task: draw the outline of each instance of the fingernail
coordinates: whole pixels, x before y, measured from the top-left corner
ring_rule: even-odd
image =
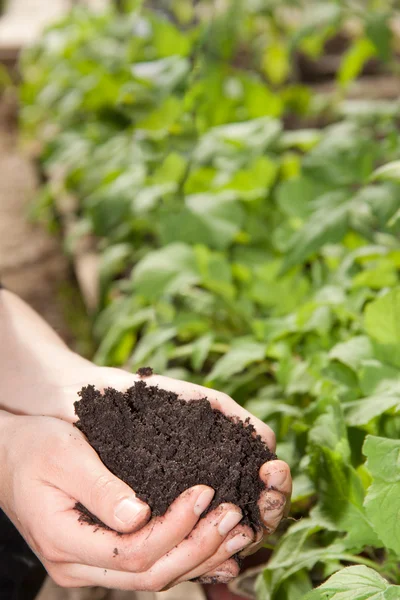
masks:
[[[194,508],[194,512],[196,516],[200,516],[209,506],[216,492],[210,488],[201,492],[195,504]]]
[[[287,480],[288,476],[288,471],[284,469],[282,469],[278,471],[273,471],[268,475],[268,479],[269,485],[280,488],[279,487]]]
[[[226,550],[230,553],[235,553],[241,550],[250,544],[252,540],[244,534],[240,534],[238,535],[237,535],[231,539],[226,543]]]
[[[279,492],[274,490],[271,490],[266,492],[264,496],[263,507],[265,511],[270,511],[280,509],[284,506],[285,502],[285,496]]]
[[[219,583],[223,583],[224,584],[229,582],[236,577],[235,576],[235,575],[230,572],[226,571],[219,571],[215,573],[214,577],[217,578]]]
[[[120,502],[115,511],[115,515],[122,523],[127,524],[131,522],[138,517],[140,513],[146,510],[146,506],[143,505],[143,503],[127,498],[125,498]]]
[[[242,519],[242,514],[238,512],[234,511],[229,511],[223,518],[219,524],[218,529],[220,535],[224,536],[232,530]]]

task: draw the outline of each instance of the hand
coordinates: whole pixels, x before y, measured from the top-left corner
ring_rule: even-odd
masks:
[[[260,477],[264,481],[266,488],[261,495],[258,503],[264,528],[257,533],[252,542],[242,554],[246,555],[257,551],[264,543],[266,537],[275,531],[283,517],[289,513],[292,484],[289,466],[283,461],[275,460],[264,464],[260,470]],[[276,443],[274,434],[270,427],[249,413],[226,394],[197,385],[157,375],[153,375],[145,379],[147,385],[154,385],[175,392],[180,398],[187,400],[207,397],[213,407],[228,416],[236,416],[244,421],[248,418],[262,438],[271,450],[275,451]],[[72,414],[71,404],[76,400],[77,393],[83,385],[90,383],[101,390],[111,386],[124,391],[135,383],[140,378],[125,371],[113,368],[90,366],[85,361],[80,372],[75,369],[74,378],[78,383],[66,386],[58,392],[62,398],[62,404],[66,407],[65,418],[71,420],[77,420]],[[237,562],[233,559],[218,564],[219,580],[228,580],[238,575],[239,569]],[[200,577],[205,571],[201,572],[205,565],[201,565],[186,576],[182,580]],[[244,533],[249,535],[249,530],[240,526],[235,529],[236,534]],[[214,562],[206,564],[207,572],[214,569]],[[203,581],[210,580],[208,575]]]
[[[71,423],[76,420],[73,405],[82,386],[91,383],[100,389],[111,386],[122,390],[132,386],[138,377],[118,369],[101,368],[71,352],[49,326],[17,297],[3,290],[0,296],[0,337],[4,342],[0,348],[0,362],[3,394],[0,400],[0,407],[11,413],[25,415],[44,415],[59,418]],[[264,537],[274,531],[284,514],[288,511],[291,491],[291,477],[287,464],[279,460],[266,463],[260,470],[260,476],[267,488],[260,496],[259,505],[265,528],[254,538],[253,533],[239,526],[230,532],[230,536],[243,532],[247,533],[253,542],[245,552],[255,551],[263,542]],[[150,385],[158,385],[174,391],[184,399],[208,397],[212,405],[229,416],[237,416],[244,420],[248,417],[271,450],[275,450],[275,437],[270,428],[247,412],[224,394],[187,383],[157,376],[153,376],[147,380]],[[238,573],[238,567],[235,561],[227,560],[225,546],[221,545],[222,537],[220,543],[222,554],[218,551],[179,578],[199,577],[205,573],[214,572],[217,565],[220,579],[230,579]],[[58,491],[68,496],[70,503],[81,498],[80,486],[85,489],[85,476],[90,485],[98,486],[89,472],[82,472],[77,487],[70,487],[75,477],[75,469],[66,472],[65,468],[69,463],[59,451],[57,472],[64,475]],[[131,531],[140,526],[140,520],[132,521],[130,530],[122,529],[111,515],[105,515],[101,503],[89,502],[91,495],[88,490],[85,496],[87,501],[80,500],[89,510],[112,528],[122,531]],[[91,452],[94,473],[98,472],[101,463],[92,449],[85,443],[85,454]],[[192,539],[196,539],[204,526],[204,518],[194,530]],[[78,431],[73,429],[73,440],[83,441]],[[42,448],[33,445],[32,450],[36,455],[42,452]],[[26,439],[21,438],[19,451],[23,453]],[[79,466],[79,459],[74,455],[72,462]],[[86,565],[91,551],[87,548],[86,562],[80,563]],[[4,487],[0,485],[0,504]],[[76,512],[71,512],[72,503],[68,510],[76,519]],[[107,490],[114,488],[116,478],[111,478],[114,482]],[[53,523],[53,530],[59,530],[57,523]],[[16,523],[20,511],[13,516]],[[95,556],[93,540],[90,546]],[[24,467],[19,464],[16,473]],[[104,533],[107,539],[113,534]],[[64,443],[63,453],[68,449]],[[28,452],[27,459],[32,458]],[[107,477],[111,477],[107,470]]]
[[[199,521],[199,517],[211,503],[214,493],[209,487],[198,485],[184,492],[172,505],[165,515],[148,521],[150,512],[148,506],[138,500],[130,488],[108,471],[80,432],[70,424],[54,418],[16,416],[0,411],[0,482],[0,505],[41,560],[49,573],[58,584],[65,587],[96,586],[134,590],[157,591],[198,575],[214,575],[217,568],[254,539],[253,532],[248,528],[237,525],[242,517],[240,510],[231,504],[221,505]],[[78,521],[78,514],[74,507],[78,500],[113,530],[97,529]]]
[[[284,461],[276,460],[264,464],[261,468],[259,474],[266,487],[265,491],[261,493],[258,503],[264,527],[253,536],[253,540],[240,555],[244,556],[254,553],[263,546],[265,539],[275,531],[284,516],[288,515],[290,508],[290,500],[292,489],[292,481],[289,466]],[[147,385],[157,386],[174,392],[181,398],[185,400],[208,398],[213,408],[219,410],[227,416],[235,416],[244,421],[248,418],[271,451],[275,452],[276,446],[275,435],[271,428],[260,420],[252,415],[226,394],[202,386],[157,375],[145,378]],[[109,387],[124,390],[130,387],[139,377],[119,369],[98,367],[97,383],[91,380],[98,389]],[[221,582],[226,582],[238,575],[239,567],[234,558],[218,564],[218,574],[217,579]],[[215,581],[215,572],[202,578],[200,568],[189,574],[190,578],[199,578],[204,583],[208,583],[212,577]],[[234,530],[238,533],[242,530],[240,526]],[[186,577],[175,582],[185,581]]]

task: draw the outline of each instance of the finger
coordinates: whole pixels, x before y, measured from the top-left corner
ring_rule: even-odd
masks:
[[[55,567],[45,562],[46,568],[55,582],[64,587],[99,587],[123,590],[138,591],[161,591],[177,585],[177,582],[172,582],[161,587],[156,578],[151,573],[131,574],[108,569],[104,569],[78,564],[70,564],[62,565]],[[221,583],[227,583],[232,579],[238,576],[239,572],[239,566],[235,560],[232,559],[222,564],[215,572],[205,574],[199,581],[202,583],[216,583],[216,579]]]
[[[254,533],[251,528],[244,526],[240,526],[234,528],[227,537],[223,544],[220,544],[215,553],[208,557],[207,560],[197,565],[190,571],[185,572],[178,580],[174,581],[174,585],[184,581],[191,580],[199,578],[219,570],[220,565],[225,564],[234,555],[240,552],[245,548],[250,547],[254,539]],[[233,563],[238,563],[233,559]],[[231,575],[231,578],[237,575]]]
[[[292,480],[289,466],[283,461],[279,460],[275,460],[264,464],[261,468],[259,473],[262,480],[266,485],[266,487],[275,489],[282,493],[286,498],[284,516],[287,516],[290,510],[290,499],[292,492]]]
[[[190,400],[207,398],[213,408],[230,417],[234,416],[238,417],[243,421],[249,418],[250,422],[255,428],[258,433],[271,451],[274,452],[276,447],[276,440],[275,435],[271,428],[260,420],[252,415],[227,395],[221,392],[195,384],[174,379],[154,374],[145,378],[146,384],[150,386],[156,386],[175,393],[181,398],[187,401]],[[105,372],[103,383],[104,387],[111,385],[119,389],[124,390],[131,386],[141,378],[139,376],[126,373],[117,369],[108,369],[107,373]]]
[[[272,533],[277,527],[282,518],[287,515],[290,509],[290,498],[292,490],[292,481],[289,466],[284,461],[276,460],[264,464],[260,469],[259,473],[267,488],[260,496],[259,502],[260,514],[268,533]],[[263,546],[263,539],[266,531],[258,531],[254,543],[245,549],[242,555],[246,556],[254,553]],[[282,493],[285,497],[283,509],[276,505],[276,502],[280,503],[283,499],[279,496],[274,498],[270,493],[270,487]],[[276,506],[275,510],[272,506]]]
[[[263,547],[264,543],[265,534],[265,530],[263,529],[259,529],[254,535],[254,539],[252,543],[241,552],[240,555],[241,557],[245,557],[249,555],[254,554],[258,550]]]
[[[193,570],[196,564],[205,562],[209,557],[213,555],[232,529],[237,525],[237,521],[242,518],[242,514],[234,505],[220,505],[216,510],[205,517],[193,531],[189,537],[155,563],[151,568],[139,573],[130,573],[93,567],[88,567],[74,564],[68,573],[78,581],[77,586],[88,585],[101,585],[112,588],[142,590],[163,590],[185,573]],[[247,542],[251,541],[251,537]]]
[[[226,541],[229,532],[237,526],[238,522],[242,517],[241,511],[233,505],[223,504],[203,518],[188,537],[175,548],[161,559],[152,567],[151,572],[160,588],[164,588],[187,573],[192,571],[209,560],[218,550],[221,545],[227,549],[221,553],[222,559],[219,559],[219,564],[247,545],[252,541],[252,531],[239,534],[232,539]],[[210,565],[218,564],[218,561],[211,561]],[[201,568],[200,574],[205,573],[205,568]]]
[[[206,486],[195,486],[182,494],[171,506],[163,517],[154,518],[138,532],[121,536],[111,530],[99,529],[95,533],[92,527],[78,521],[77,511],[60,503],[59,496],[50,492],[46,497],[46,502],[40,503],[40,510],[43,515],[40,521],[42,534],[47,531],[47,546],[56,550],[58,561],[77,563],[129,572],[148,570],[153,564],[188,536],[191,532],[202,514],[210,504],[214,495],[214,491]],[[59,490],[54,490],[59,494]]]
[[[126,484],[111,473],[104,465],[95,451],[86,441],[83,435],[78,431],[65,424],[65,435],[58,435],[53,441],[51,452],[46,455],[43,467],[46,481],[60,489],[83,505],[95,516],[112,529],[124,533],[136,530],[145,524],[151,515],[149,506],[137,498],[133,490]]]
[[[227,584],[239,575],[240,571],[239,565],[235,559],[229,559],[220,565],[214,570],[206,573],[200,577],[191,580],[203,584]],[[176,582],[176,584],[181,582]]]
[[[260,498],[258,502],[263,523],[267,533],[271,534],[275,531],[283,517],[285,508],[286,498],[282,493],[274,490],[267,490],[261,493]]]

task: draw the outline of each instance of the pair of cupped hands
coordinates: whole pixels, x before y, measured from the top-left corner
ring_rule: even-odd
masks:
[[[63,587],[98,586],[130,590],[160,591],[184,581],[198,578],[205,583],[215,578],[221,582],[227,582],[238,575],[238,563],[232,556],[238,553],[245,555],[254,552],[275,529],[288,510],[292,485],[289,467],[281,460],[270,461],[261,467],[260,476],[266,486],[259,499],[259,506],[264,528],[256,533],[240,523],[242,516],[240,509],[233,504],[222,504],[202,518],[214,495],[214,490],[204,485],[198,485],[187,490],[175,500],[164,516],[152,518],[150,508],[136,497],[134,491],[108,471],[80,431],[71,424],[76,420],[73,404],[81,387],[90,383],[101,389],[113,387],[124,391],[139,378],[122,370],[96,366],[49,339],[45,350],[57,364],[57,376],[44,383],[42,378],[29,389],[21,389],[22,401],[14,400],[13,409],[0,410],[0,506],[14,523],[55,581]],[[153,375],[146,382],[175,392],[183,399],[208,398],[212,406],[228,416],[236,416],[244,420],[248,417],[271,450],[275,450],[275,435],[269,427],[251,415],[225,394],[174,379]],[[79,521],[75,503],[80,502],[110,528],[94,532],[93,527]]]

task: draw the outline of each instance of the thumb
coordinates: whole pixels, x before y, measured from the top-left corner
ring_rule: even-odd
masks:
[[[56,469],[52,469],[52,474],[55,474],[51,482],[67,494],[84,505],[87,510],[112,529],[122,533],[132,532],[143,527],[150,517],[151,512],[149,506],[137,498],[133,490],[126,484],[111,473],[104,465],[95,451],[86,441],[81,433],[75,429],[68,437],[67,443],[63,444],[62,452],[58,455],[60,462]],[[52,461],[57,460],[57,452],[54,452]]]

